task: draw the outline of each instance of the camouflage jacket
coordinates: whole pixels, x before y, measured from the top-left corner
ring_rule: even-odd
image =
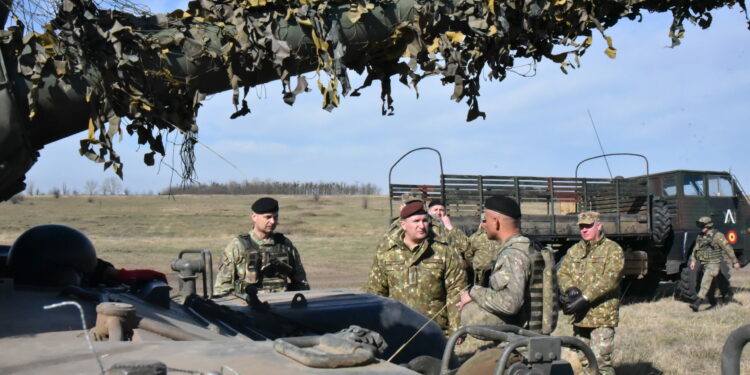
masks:
[[[458,328],[458,312],[455,305],[461,292],[465,287],[465,274],[460,265],[460,257],[444,243],[436,241],[430,236],[414,249],[410,249],[403,243],[403,231],[398,235],[390,236],[387,246],[376,252],[365,289],[370,293],[392,298],[405,304],[429,318],[438,313],[448,303],[447,307],[435,319],[447,335]]]
[[[485,228],[481,227],[477,231],[469,237],[469,247],[464,256],[467,262],[471,263],[475,275],[481,275],[483,270],[490,266],[491,263],[501,246],[499,242],[489,239]]]
[[[529,249],[532,245],[531,241],[526,237],[518,233],[509,238],[502,244],[495,257],[488,286],[475,286],[471,288],[470,295],[481,309],[500,317],[504,322],[523,326],[528,321],[529,305],[526,299],[527,293],[527,287],[531,273],[531,261],[529,255]]]
[[[453,229],[449,230],[445,227],[442,221],[438,218],[428,215],[430,222],[430,230],[435,241],[446,244],[463,257],[469,246],[468,238],[465,233],[458,228],[454,227]],[[376,247],[377,250],[388,248],[391,237],[396,238],[403,235],[403,231],[400,226],[400,221],[397,217],[392,222],[383,238]]]
[[[309,289],[305,271],[302,265],[299,253],[291,241],[279,233],[275,233],[267,240],[260,240],[252,232],[236,237],[227,245],[224,251],[214,287],[214,293],[220,295],[232,292],[243,294],[246,286],[251,285],[257,287],[260,292],[269,292],[291,290],[305,290]]]
[[[572,287],[578,287],[588,300],[591,307],[583,317],[578,321],[574,315],[571,320],[575,326],[584,327],[617,327],[619,320],[619,305],[620,283],[622,276],[624,264],[624,257],[622,248],[615,242],[603,236],[597,242],[580,241],[571,247],[561,261],[557,272],[558,282],[561,293]]]
[[[713,264],[720,263],[724,260],[728,261],[732,264],[738,263],[732,247],[729,243],[724,234],[713,229],[704,234],[702,233],[696,238],[694,247],[690,259],[690,263],[697,260],[704,264]]]

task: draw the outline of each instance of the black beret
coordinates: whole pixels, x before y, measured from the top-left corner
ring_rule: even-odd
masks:
[[[435,200],[431,200],[428,205],[428,208],[432,208],[434,206],[438,205],[445,206],[441,200],[439,199],[433,199]]]
[[[272,198],[268,197],[264,197],[257,200],[252,204],[251,208],[254,213],[259,214],[264,214],[278,212],[279,208],[278,201]]]
[[[426,214],[423,203],[419,201],[414,201],[407,204],[401,209],[400,214],[400,219],[405,219],[411,216],[421,214]]]
[[[521,211],[519,206],[517,202],[509,197],[503,196],[493,196],[485,199],[485,208],[499,213],[510,217],[518,220],[521,216]]]

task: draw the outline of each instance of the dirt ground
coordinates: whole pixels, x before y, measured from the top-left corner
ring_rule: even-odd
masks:
[[[28,228],[42,224],[63,224],[82,230],[92,240],[99,256],[122,268],[152,268],[166,273],[175,286],[176,274],[168,268],[170,263],[182,249],[209,249],[214,255],[214,265],[218,266],[222,250],[232,237],[249,229],[249,205],[259,196],[81,196],[69,197],[33,196],[15,204],[8,202],[0,203],[0,243],[9,245]],[[617,329],[615,362],[618,374],[720,374],[720,349],[731,330],[750,323],[750,271],[746,268],[733,273],[732,282],[736,298],[732,303],[694,314],[685,303],[673,300],[671,283],[663,282],[653,300],[623,305],[620,311],[621,322]],[[335,197],[283,196],[278,198],[281,206],[279,231],[287,235],[298,247],[312,287],[360,289],[366,280],[376,244],[386,229],[390,215],[387,197],[378,196],[339,196]],[[563,316],[555,335],[571,334],[572,329]],[[750,355],[746,355],[742,363],[742,373],[750,373]]]

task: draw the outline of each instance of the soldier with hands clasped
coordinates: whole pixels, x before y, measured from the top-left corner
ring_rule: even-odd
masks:
[[[570,248],[562,259],[557,273],[564,313],[571,316],[575,336],[584,340],[591,348],[596,356],[600,373],[605,374],[614,374],[613,360],[615,328],[619,323],[620,285],[624,264],[623,250],[617,243],[607,238],[602,232],[603,226],[599,219],[599,212],[585,212],[578,215],[578,223],[582,240]]]

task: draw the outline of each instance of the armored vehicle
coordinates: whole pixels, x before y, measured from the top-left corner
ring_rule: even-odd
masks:
[[[541,177],[466,175],[442,173],[442,158],[437,150],[421,147],[438,153],[441,172],[439,185],[392,183],[390,175],[398,163],[407,155],[419,149],[409,151],[391,167],[389,178],[389,192],[392,207],[404,192],[422,191],[430,197],[443,199],[454,223],[471,233],[477,230],[485,198],[494,195],[504,195],[514,198],[520,203],[523,215],[522,231],[540,242],[558,248],[558,258],[579,239],[576,213],[592,210],[600,212],[606,235],[623,246],[626,258],[625,273],[629,281],[624,286],[638,295],[652,293],[660,280],[680,280],[680,297],[688,299],[695,296],[697,276],[686,265],[699,230],[694,223],[700,216],[711,216],[716,224],[716,228],[726,234],[743,266],[748,262],[745,251],[750,245],[750,203],[738,181],[728,172],[680,170],[651,174],[648,168],[648,160],[644,155],[630,154],[606,154],[587,159],[576,165],[574,177]],[[583,163],[596,159],[617,156],[635,157],[643,161],[646,174],[625,178],[578,178],[578,170]]]
[[[394,300],[346,290],[320,290],[264,294],[244,293],[212,299],[212,258],[208,250],[184,250],[171,265],[179,274],[180,293],[172,293],[162,277],[146,272],[130,272],[128,277],[107,278],[111,265],[97,258],[93,244],[79,230],[59,225],[43,225],[26,230],[11,246],[0,246],[0,319],[3,323],[0,327],[0,374],[74,373],[143,374],[191,373],[196,374],[249,374],[253,373],[312,374],[331,372],[346,374],[388,374],[451,373],[457,369],[452,348],[459,336],[468,334],[509,343],[508,349],[492,362],[497,371],[515,374],[570,374],[570,365],[561,359],[560,349],[565,346],[581,350],[595,363],[592,351],[581,341],[572,337],[550,337],[512,326],[464,327],[447,340],[436,323]],[[508,362],[510,351],[524,347],[528,360]]]

